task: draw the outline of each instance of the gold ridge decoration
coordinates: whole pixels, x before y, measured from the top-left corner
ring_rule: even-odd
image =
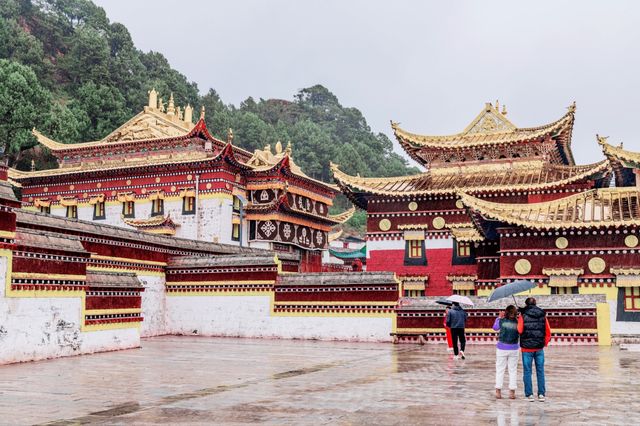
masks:
[[[329,233],[328,236],[328,242],[332,242],[340,238],[344,231],[342,229],[339,230],[334,232]]]
[[[577,166],[554,165],[538,160],[532,161],[515,161],[509,165],[493,163],[469,165],[461,164],[445,168],[435,169],[415,175],[385,178],[365,178],[358,176],[351,176],[339,170],[338,166],[332,163],[331,168],[334,178],[343,191],[358,192],[380,195],[429,195],[452,194],[461,189],[467,192],[498,191],[503,190],[513,191],[518,190],[531,191],[563,186],[578,181],[611,174],[611,166],[607,160],[589,165]]]
[[[416,223],[412,224],[406,224],[398,225],[397,229],[400,230],[412,230],[427,229],[429,228],[428,224],[419,224]]]
[[[626,187],[624,188],[612,188],[594,189],[555,200],[537,203],[525,204],[519,204],[499,203],[483,200],[462,192],[458,193],[465,205],[478,212],[485,218],[534,229],[556,229],[628,226],[633,225],[640,225],[640,193],[637,187]]]
[[[531,263],[526,259],[519,259],[519,260],[515,262],[514,267],[515,271],[520,275],[524,275],[529,273],[531,270]]]
[[[479,242],[484,240],[483,236],[478,230],[473,223],[469,222],[465,223],[458,223],[450,224],[449,227],[451,233],[454,239],[459,242]]]
[[[595,274],[597,274],[601,273],[605,270],[606,266],[605,262],[602,258],[598,257],[592,257],[588,262],[588,267],[591,272]]]
[[[610,273],[616,275],[640,275],[640,268],[628,267],[611,267],[610,269]]]

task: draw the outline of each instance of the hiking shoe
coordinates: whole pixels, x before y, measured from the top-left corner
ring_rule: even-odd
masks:
[[[543,395],[538,395],[538,401],[541,402],[545,402],[545,396]]]
[[[465,360],[463,359],[465,359],[465,355],[464,352],[461,351],[460,354],[461,359]]]
[[[535,400],[535,399],[533,395],[530,395],[525,398],[530,402],[534,402]]]

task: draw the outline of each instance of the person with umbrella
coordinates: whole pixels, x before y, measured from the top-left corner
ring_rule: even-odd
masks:
[[[447,314],[446,320],[446,324],[451,330],[454,354],[454,359],[458,359],[458,357],[465,359],[465,355],[464,353],[466,344],[465,333],[465,327],[468,314],[460,305],[460,301],[454,295],[447,298],[453,303],[451,308]],[[468,298],[464,297],[464,299],[469,300]],[[469,301],[469,305],[473,303]],[[458,343],[460,344],[460,348],[458,347]]]
[[[439,300],[435,302],[445,306],[445,313],[443,323],[445,330],[446,339],[447,343],[447,352],[453,352],[453,343],[451,333],[451,329],[447,325],[447,317],[449,310],[453,303],[453,302],[446,300]]]
[[[509,379],[509,399],[516,399],[517,379],[517,369],[519,349],[519,334],[517,328],[517,310],[514,305],[510,305],[496,318],[492,329],[499,332],[498,341],[496,347],[496,399],[502,399],[501,389],[502,390],[505,368],[508,367]]]

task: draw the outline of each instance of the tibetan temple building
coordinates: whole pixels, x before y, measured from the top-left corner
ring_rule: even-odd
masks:
[[[9,170],[10,181],[21,187],[23,207],[57,216],[119,226],[151,233],[169,235],[198,240],[297,253],[301,255],[300,271],[321,271],[321,252],[328,248],[328,235],[332,226],[348,220],[349,215],[330,216],[329,209],[337,192],[336,187],[308,177],[293,161],[290,143],[285,149],[278,141],[273,152],[269,146],[251,153],[233,145],[233,135],[230,129],[226,142],[215,138],[206,129],[203,109],[197,123],[192,123],[193,109],[189,104],[183,109],[174,104],[172,94],[166,107],[156,91],[151,89],[145,109],[101,140],[68,145],[52,140],[35,129],[33,133],[41,144],[48,148],[58,160],[60,168],[28,172]]]
[[[531,128],[518,128],[506,117],[506,109],[488,103],[471,123],[460,133],[447,136],[427,136],[411,133],[391,122],[396,138],[408,154],[427,169],[425,173],[391,178],[366,178],[344,174],[337,165],[332,165],[335,180],[343,192],[359,207],[367,210],[367,269],[396,271],[402,281],[404,295],[440,296],[453,293],[486,296],[497,286],[519,279],[529,279],[539,284],[532,294],[547,295],[604,294],[618,305],[616,321],[640,321],[640,251],[638,234],[640,222],[638,175],[640,155],[609,145],[604,138],[597,138],[605,154],[605,160],[593,164],[576,165],[570,148],[576,105],[570,106],[566,114],[549,124]]]

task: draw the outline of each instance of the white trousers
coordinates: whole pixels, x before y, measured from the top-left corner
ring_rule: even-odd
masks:
[[[511,350],[496,349],[496,389],[502,389],[505,369],[508,367],[509,375],[509,390],[516,390],[517,386],[517,367],[519,355],[519,349]]]

